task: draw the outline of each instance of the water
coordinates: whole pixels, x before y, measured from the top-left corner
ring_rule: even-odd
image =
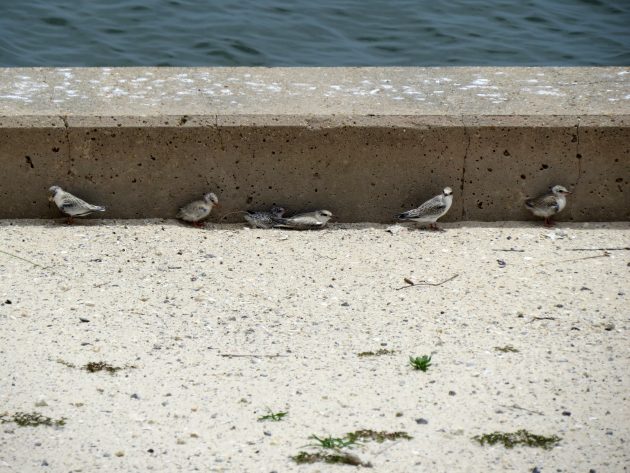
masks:
[[[535,65],[630,65],[630,0],[439,0],[435,1],[387,0],[216,0],[0,0],[0,66],[368,66]]]

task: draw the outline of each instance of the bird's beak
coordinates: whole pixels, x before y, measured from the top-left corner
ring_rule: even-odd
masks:
[[[566,191],[567,194],[572,194],[572,192],[570,191]]]
[[[49,196],[48,199],[49,202],[52,202],[54,200],[53,196]]]

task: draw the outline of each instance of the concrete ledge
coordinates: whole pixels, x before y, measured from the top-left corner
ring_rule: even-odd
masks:
[[[630,70],[617,68],[309,68],[26,69],[0,69],[0,167],[1,218],[36,218],[56,216],[56,210],[48,208],[46,189],[54,182],[109,208],[108,218],[172,217],[179,205],[209,189],[219,193],[224,213],[278,203],[295,210],[317,207],[331,208],[342,221],[388,221],[395,212],[412,207],[449,184],[456,190],[454,207],[445,220],[530,220],[522,201],[559,182],[575,191],[560,220],[630,220]]]

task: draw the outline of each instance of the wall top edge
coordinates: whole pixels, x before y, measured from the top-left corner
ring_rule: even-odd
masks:
[[[630,115],[630,67],[540,68],[505,67],[395,68],[8,68],[0,69],[0,117],[51,116],[87,117],[238,116],[262,115],[269,116],[443,116],[577,116],[582,115],[597,116]]]
[[[0,129],[25,128],[39,129],[62,128],[178,128],[186,129],[199,128],[235,127],[323,129],[330,128],[416,128],[439,127],[449,128],[466,127],[531,127],[541,128],[574,127],[609,127],[630,128],[630,114],[624,115],[261,115],[177,115],[143,116],[39,115],[9,116],[0,114]]]

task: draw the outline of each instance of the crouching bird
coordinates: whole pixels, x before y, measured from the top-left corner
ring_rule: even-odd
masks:
[[[556,185],[551,188],[549,192],[532,199],[526,200],[525,204],[528,209],[536,216],[544,218],[544,225],[548,227],[553,226],[555,222],[551,221],[551,217],[565,208],[566,204],[566,195],[572,193],[564,187],[560,185]]]
[[[67,223],[71,225],[74,217],[83,217],[95,212],[105,212],[105,207],[90,204],[68,192],[64,191],[60,186],[51,186],[49,189],[50,195],[48,200],[54,202],[60,211],[68,216]]]
[[[443,189],[443,193],[432,198],[425,202],[417,208],[400,214],[396,217],[402,221],[411,221],[421,223],[429,223],[429,228],[435,230],[439,230],[436,224],[436,221],[447,213],[451,206],[453,201],[452,190],[449,186]]]

